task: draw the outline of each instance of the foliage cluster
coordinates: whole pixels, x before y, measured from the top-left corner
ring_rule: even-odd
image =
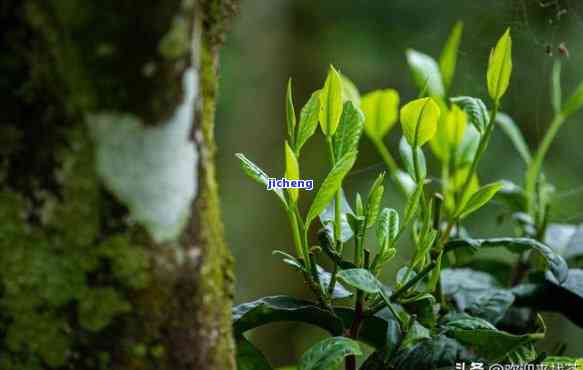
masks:
[[[234,327],[238,340],[238,369],[271,370],[263,355],[243,336],[247,330],[276,321],[300,321],[321,327],[332,335],[305,352],[296,367],[300,370],[334,370],[344,362],[346,370],[356,370],[356,358],[372,347],[372,353],[360,364],[360,370],[405,369],[452,369],[456,363],[473,361],[510,364],[572,362],[578,360],[558,357],[562,353],[537,353],[534,344],[545,336],[545,326],[539,310],[560,311],[581,327],[583,322],[578,314],[583,306],[583,270],[578,268],[583,257],[583,226],[551,223],[554,188],[541,169],[551,143],[564,122],[583,106],[583,84],[563,103],[560,82],[560,60],[556,61],[551,80],[552,102],[555,116],[542,142],[532,154],[513,119],[500,110],[512,73],[512,38],[507,29],[490,53],[486,76],[489,105],[478,97],[450,95],[463,28],[460,22],[453,29],[438,60],[413,49],[405,54],[420,96],[400,106],[399,93],[392,89],[376,90],[361,96],[353,83],[331,66],[323,87],[315,91],[296,117],[290,80],[286,97],[287,139],[284,146],[285,176],[289,179],[300,179],[302,147],[320,126],[329,149],[330,171],[319,187],[304,216],[299,203],[301,197],[297,189],[273,190],[290,220],[295,256],[282,251],[273,252],[299,272],[316,299],[309,302],[288,296],[266,297],[234,308]],[[374,143],[387,168],[391,182],[406,199],[403,210],[383,206],[383,193],[388,185],[382,172],[365,195],[345,196],[342,181],[354,166],[362,132]],[[508,135],[526,167],[523,186],[505,180],[481,184],[478,174],[479,164],[496,128]],[[464,224],[467,218],[495,198],[504,204],[516,231],[514,235],[483,239],[474,238]],[[399,245],[411,241],[414,255],[390,283],[378,280],[383,268],[398,252]],[[270,176],[243,155],[237,154],[245,173],[265,187]],[[401,127],[400,166],[383,141],[398,121]],[[518,255],[517,263],[480,258],[481,249],[505,248]],[[426,163],[427,146],[440,163],[440,175],[430,177]],[[318,219],[322,226],[316,241],[310,239],[310,231]],[[331,260],[332,270],[327,272],[319,262],[324,258]],[[375,238],[366,237],[374,231]]]

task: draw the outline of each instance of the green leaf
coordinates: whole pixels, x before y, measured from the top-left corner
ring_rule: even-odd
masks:
[[[503,185],[503,187],[496,195],[496,199],[500,200],[506,204],[511,209],[516,212],[523,212],[526,208],[526,196],[524,191],[525,190],[508,180],[502,180],[500,181]]]
[[[320,106],[319,119],[323,134],[329,137],[333,136],[338,126],[342,112],[343,106],[343,86],[340,74],[335,69],[331,65],[324,85],[321,91],[320,96]]]
[[[376,232],[378,242],[383,250],[386,244],[392,244],[396,239],[399,232],[399,216],[396,210],[387,208],[384,208],[380,214]]]
[[[490,120],[490,116],[487,109],[485,105],[481,99],[468,96],[458,96],[450,99],[451,102],[460,106],[468,115],[470,121],[478,131],[478,132],[483,133]]]
[[[461,206],[457,216],[462,219],[479,209],[484,205],[491,200],[491,199],[504,185],[500,182],[495,182],[481,187],[471,196],[467,202]]]
[[[344,102],[351,101],[356,107],[360,107],[360,94],[356,86],[348,77],[341,73],[340,73],[342,81],[343,87],[343,94]]]
[[[321,185],[314,199],[308,212],[306,223],[307,228],[311,223],[324,209],[331,201],[341,186],[344,178],[353,166],[355,162],[357,154],[355,150],[346,154],[336,162],[336,163]]]
[[[576,89],[574,92],[565,103],[562,110],[562,114],[566,117],[570,116],[577,112],[583,105],[583,81]]]
[[[242,168],[245,174],[255,181],[267,187],[268,183],[270,177],[259,167],[251,161],[245,157],[245,155],[241,153],[236,153],[236,157],[239,159],[241,168]],[[278,197],[287,209],[287,202],[283,193],[281,189],[271,189]]]
[[[338,367],[343,361],[346,356],[352,355],[361,356],[362,352],[357,342],[345,337],[334,337],[323,340],[312,347],[301,357],[298,370],[337,370]]]
[[[383,196],[384,192],[384,188],[383,183],[385,174],[381,173],[377,178],[371,187],[367,198],[366,215],[366,227],[369,228],[373,226],[377,220]]]
[[[440,112],[438,105],[434,102],[432,98],[423,98],[409,102],[401,109],[400,114],[401,123],[403,132],[408,141],[411,146],[416,147],[421,146],[431,139],[434,135],[437,129],[437,124],[439,120]]]
[[[544,242],[556,252],[568,261],[583,258],[583,224],[578,225],[562,224],[550,224],[547,228],[545,233]]]
[[[490,97],[495,101],[499,101],[500,99],[505,93],[509,85],[512,69],[512,42],[510,34],[510,29],[507,29],[494,48],[491,52],[489,60],[487,75],[487,84]]]
[[[527,144],[521,132],[516,124],[511,117],[501,112],[499,112],[496,117],[496,122],[501,126],[502,130],[511,141],[514,147],[520,155],[524,162],[528,165],[531,160],[531,154]]]
[[[480,135],[476,128],[472,125],[467,127],[465,131],[464,136],[456,152],[456,163],[458,167],[469,166],[473,160],[476,154],[477,150],[479,146],[480,139]]]
[[[405,370],[436,369],[440,368],[453,369],[456,363],[464,362],[470,362],[475,359],[465,347],[454,339],[441,334],[439,334],[433,337],[422,339],[413,346],[399,350],[395,357],[390,362],[391,366],[386,368]]]
[[[282,251],[278,250],[274,250],[271,255],[282,257],[282,261],[287,264],[299,270],[300,271],[305,271],[305,269],[302,263],[296,258]]]
[[[314,133],[318,125],[320,106],[320,91],[315,91],[301,110],[299,124],[297,130],[295,146],[297,156],[299,156],[302,147]]]
[[[273,370],[273,369],[263,354],[249,341],[243,336],[239,336],[236,341],[236,356],[237,370]]]
[[[455,72],[459,46],[463,30],[463,23],[458,20],[454,26],[440,56],[439,65],[445,88],[447,91],[451,85]]]
[[[406,50],[407,61],[412,73],[414,81],[419,89],[422,90],[427,87],[428,96],[443,96],[445,93],[442,77],[437,63],[432,57],[412,49]]]
[[[364,114],[356,107],[352,101],[346,101],[344,105],[338,128],[334,137],[334,146],[335,158],[340,158],[347,153],[357,149],[362,132],[364,123]]]
[[[365,117],[364,129],[367,135],[374,141],[380,141],[386,135],[396,122],[398,118],[399,95],[397,91],[392,89],[378,90],[365,94],[361,101],[361,107],[364,113]]]
[[[415,191],[417,187],[417,185],[412,177],[406,172],[401,170],[397,170],[394,174],[396,180],[405,191],[405,192],[408,197],[412,195]]]
[[[404,218],[403,227],[406,227],[413,219],[417,210],[421,197],[423,193],[423,185],[417,185],[415,191],[408,197],[404,213]]]
[[[440,120],[436,134],[430,142],[433,152],[443,161],[449,161],[451,151],[459,146],[463,139],[467,125],[467,115],[465,111],[461,110],[459,106],[453,103],[451,110],[442,110],[443,114]]]
[[[348,221],[348,215],[354,213],[347,201],[343,190],[341,190],[340,214],[341,230],[340,241],[345,242],[349,240],[353,237],[354,233]],[[320,212],[319,218],[326,231],[332,236],[332,240],[334,237],[335,209],[336,199],[334,196],[331,201],[321,213]]]
[[[492,275],[486,273],[465,268],[461,269],[444,269],[441,274],[443,294],[455,303],[456,308],[460,312],[464,312],[489,321],[494,324],[501,320],[504,315],[514,301],[514,295],[509,291],[500,287],[495,279]]]
[[[331,273],[325,271],[322,267],[317,265],[317,269],[318,273],[319,281],[322,287],[323,291],[328,291],[329,286],[331,281]],[[347,298],[354,295],[349,291],[342,285],[338,282],[336,282],[333,290],[331,298],[334,299],[342,299]]]
[[[350,285],[365,292],[373,294],[378,293],[381,288],[382,290],[382,285],[373,274],[369,271],[365,269],[359,268],[343,270],[338,273],[338,277]]]
[[[577,370],[583,368],[583,358],[577,358],[561,356],[549,356],[541,363],[547,365],[547,368],[554,368],[551,366],[556,366],[559,364],[563,364],[569,366],[574,366],[574,370]]]
[[[583,317],[581,313],[583,309],[583,270],[579,269],[568,269],[566,280],[560,283],[549,273],[547,273],[543,282],[538,284],[531,283],[523,284],[512,289],[516,297],[516,306],[529,307],[543,311],[548,311],[559,312],[580,327],[583,327]]]
[[[440,321],[443,325],[446,330],[468,330],[483,329],[496,330],[496,327],[488,321],[478,317],[474,317],[465,313],[456,312],[452,312],[444,316]]]
[[[270,296],[255,301],[237,305],[233,310],[233,322],[235,334],[239,335],[247,331],[266,324],[285,321],[302,322],[314,325],[324,329],[333,335],[342,335],[344,328],[343,322],[328,311],[318,306],[313,303],[286,296]]]
[[[413,155],[413,150],[412,146],[408,143],[404,135],[399,142],[399,152],[405,168],[408,174],[413,178],[415,178],[414,160]],[[425,178],[427,174],[426,159],[421,147],[416,147],[415,149],[417,153],[418,160],[420,173],[421,178]]]
[[[295,145],[294,140],[295,136],[296,118],[293,102],[292,83],[291,77],[288,81],[286,96],[286,114],[288,133],[290,140],[292,140],[292,145]]]
[[[296,157],[292,149],[286,141],[285,144],[285,161],[286,165],[285,172],[285,177],[289,180],[299,180],[300,178],[299,165]],[[288,193],[293,204],[297,201],[299,194],[299,189],[295,188],[288,188]]]
[[[462,343],[469,345],[481,356],[490,361],[498,361],[502,360],[509,354],[517,350],[524,345],[543,339],[545,335],[545,329],[541,319],[539,316],[539,329],[537,332],[523,335],[517,335],[495,329],[455,329],[448,331],[451,335]]]
[[[533,239],[525,238],[491,238],[487,239],[462,239],[452,240],[446,243],[445,248],[446,253],[460,248],[465,248],[476,251],[486,248],[504,247],[516,253],[521,253],[529,250],[533,250],[540,254],[546,261],[549,269],[560,282],[564,282],[567,278],[568,272],[568,268],[564,259],[556,253],[548,246]]]

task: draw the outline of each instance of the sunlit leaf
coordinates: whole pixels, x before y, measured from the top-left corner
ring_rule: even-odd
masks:
[[[363,128],[364,120],[364,116],[360,109],[356,107],[352,101],[346,101],[344,106],[336,134],[334,136],[334,149],[336,158],[341,158],[344,154],[357,149]]]
[[[263,185],[267,188],[268,182],[270,177],[259,167],[251,161],[245,157],[242,153],[237,153],[236,156],[240,161],[240,165],[243,170],[245,174],[255,181]],[[281,189],[271,189],[278,197],[284,205],[287,208],[287,202],[285,198]]]
[[[481,99],[468,96],[458,96],[450,99],[452,103],[459,105],[468,115],[469,120],[480,133],[484,132],[490,120],[490,116],[488,111],[485,105]]]
[[[507,30],[499,40],[490,55],[487,76],[487,85],[490,96],[494,101],[498,101],[505,93],[509,85],[512,69],[512,42],[510,34],[510,29]]]
[[[367,135],[374,140],[381,140],[386,135],[396,122],[398,117],[399,96],[397,90],[388,89],[384,90],[378,90],[368,93],[362,97],[361,106],[365,116],[365,123],[364,128]]]
[[[340,188],[343,180],[354,164],[356,159],[357,154],[356,150],[348,153],[338,160],[320,187],[312,203],[307,215],[306,224],[309,226],[314,219],[318,216],[331,201],[335,194]]]
[[[300,150],[307,141],[314,133],[318,125],[320,106],[320,91],[315,91],[312,95],[301,111],[299,124],[297,129],[295,147],[297,156],[299,156]]]
[[[411,146],[416,147],[421,146],[431,139],[434,135],[437,129],[437,125],[440,115],[440,110],[437,104],[430,98],[421,98],[408,103],[400,110],[400,118],[403,132],[408,141]]]
[[[342,79],[340,75],[332,65],[329,70],[324,86],[321,91],[320,96],[320,108],[319,119],[322,131],[326,136],[330,136],[334,135],[339,123],[343,107],[343,88]]]
[[[296,156],[286,140],[285,145],[285,161],[286,165],[285,170],[285,175],[286,179],[290,180],[299,180],[300,178],[299,165]],[[292,202],[296,202],[298,198],[299,192],[298,188],[288,188],[288,192],[292,201]]]
[[[495,182],[481,187],[472,195],[466,203],[461,205],[458,215],[459,218],[462,219],[479,209],[493,198],[496,193],[503,187],[503,184],[499,182]]]

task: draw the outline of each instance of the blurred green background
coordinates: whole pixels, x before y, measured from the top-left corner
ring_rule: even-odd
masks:
[[[293,77],[297,113],[311,93],[322,85],[329,64],[333,64],[356,83],[362,94],[372,89],[392,87],[400,92],[402,102],[414,98],[417,92],[407,67],[404,52],[409,47],[437,57],[455,21],[464,21],[464,31],[452,93],[487,98],[485,72],[489,51],[506,27],[512,28],[514,69],[509,94],[503,99],[503,110],[513,116],[532,147],[540,140],[551,117],[548,82],[551,67],[561,42],[568,48],[570,56],[564,60],[563,91],[570,93],[583,76],[583,1],[525,0],[423,0],[368,0],[354,1],[330,0],[244,0],[233,30],[222,52],[220,91],[216,133],[219,146],[218,171],[228,242],[235,256],[237,280],[236,301],[241,302],[267,295],[284,294],[308,296],[299,275],[271,254],[273,249],[293,250],[286,217],[275,197],[244,176],[234,156],[235,152],[243,152],[274,177],[283,175],[283,142],[285,131],[284,95],[288,77]],[[580,144],[583,133],[583,115],[579,114],[564,126],[545,163],[546,172],[556,186],[559,194],[553,213],[554,222],[583,222],[583,164]],[[251,337],[276,366],[293,363],[305,347],[314,342],[321,333],[312,328],[296,324],[279,324],[256,330]],[[494,137],[479,170],[482,183],[501,178],[521,183],[525,168],[506,137],[499,130]],[[366,194],[368,187],[384,167],[371,144],[363,136],[359,159],[346,181],[346,194],[352,200],[356,191]],[[561,340],[570,343],[566,354],[583,356],[583,331],[556,315],[546,315],[551,330],[543,348],[551,349]],[[321,180],[328,170],[328,160],[321,135],[307,144],[302,154],[302,177]],[[469,219],[469,228],[474,235],[487,236],[511,234],[511,226],[496,224],[496,216],[505,210],[495,203]],[[409,245],[401,242],[398,254],[385,273],[385,282],[391,282],[398,266],[410,255]],[[399,209],[403,202],[388,181],[384,204]],[[396,158],[400,129],[396,125],[386,141]],[[311,194],[304,194],[304,208]],[[498,258],[511,258],[505,254]]]

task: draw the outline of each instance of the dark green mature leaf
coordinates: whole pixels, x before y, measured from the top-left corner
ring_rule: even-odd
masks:
[[[534,333],[520,335],[516,335],[495,329],[450,329],[449,334],[461,342],[470,346],[475,350],[477,354],[490,361],[500,361],[510,354],[516,351],[523,346],[534,342],[544,338],[546,330],[541,318],[539,316],[539,329]]]
[[[514,147],[520,155],[524,162],[528,165],[530,162],[532,157],[530,151],[522,134],[520,130],[516,124],[510,116],[504,113],[499,112],[496,117],[496,122],[501,126],[502,130],[511,141]]]
[[[240,165],[243,170],[250,178],[259,183],[267,187],[269,176],[259,167],[251,161],[245,157],[245,155],[241,153],[236,153],[236,157],[240,160]],[[284,195],[281,189],[273,189],[272,191],[276,194],[286,208],[287,207],[287,203]]]
[[[446,244],[445,249],[447,252],[462,248],[466,248],[475,251],[485,248],[505,247],[511,251],[518,253],[530,250],[538,252],[546,261],[549,269],[560,283],[566,280],[568,267],[564,259],[546,245],[533,239],[525,238],[490,238],[488,239],[463,239],[451,240]]]
[[[456,363],[470,361],[476,358],[462,344],[455,340],[444,335],[440,334],[433,337],[421,340],[412,347],[401,349],[391,361],[391,369],[407,370],[434,369],[445,367],[453,367]]]
[[[514,296],[510,291],[500,288],[494,277],[486,273],[469,269],[444,269],[441,276],[443,293],[446,297],[454,302],[458,311],[467,313],[494,323],[499,321],[514,301]]]
[[[542,284],[524,284],[513,289],[516,299],[517,305],[531,307],[545,311],[551,311],[560,312],[578,326],[583,327],[583,317],[580,312],[583,312],[583,269],[569,269],[567,278],[561,285],[551,274],[547,273]]]
[[[273,370],[273,369],[263,354],[249,341],[243,336],[239,336],[236,340],[236,356],[237,370]]]
[[[567,260],[583,258],[583,225],[557,224],[551,224],[547,227],[544,239],[545,243],[553,249],[557,253]]]
[[[318,125],[320,105],[319,91],[315,91],[311,96],[301,111],[300,116],[299,124],[296,130],[296,139],[295,146],[296,154],[298,157],[302,147],[314,133]]]
[[[345,242],[351,239],[354,234],[352,229],[348,221],[348,214],[355,214],[347,201],[343,190],[341,190],[340,214],[341,228],[340,241]],[[324,210],[320,213],[319,217],[322,224],[332,237],[334,235],[335,219],[335,211],[336,197],[334,197]]]
[[[467,96],[461,96],[457,97],[454,97],[449,100],[454,103],[460,106],[468,115],[470,121],[478,131],[478,132],[483,133],[490,119],[490,116],[486,107],[482,100],[478,98]]]
[[[306,223],[307,228],[315,218],[321,213],[334,197],[337,191],[340,189],[343,179],[353,166],[356,160],[357,152],[353,151],[346,154],[338,160],[320,187],[316,195],[308,212]]]
[[[298,370],[336,370],[346,356],[353,355],[361,356],[362,352],[357,342],[345,337],[334,337],[332,338],[328,338],[318,343],[309,349],[302,357],[299,364]]]
[[[417,86],[421,90],[427,87],[428,95],[431,96],[444,96],[445,90],[441,74],[437,62],[430,56],[412,49],[408,49],[406,52],[407,60],[413,76],[413,78]]]
[[[407,172],[411,177],[415,178],[415,174],[413,154],[413,148],[409,144],[404,136],[400,139],[399,147],[399,151],[404,164],[405,168]],[[421,178],[425,178],[427,174],[426,159],[421,147],[417,147],[416,150],[418,158],[420,174]]]
[[[291,321],[308,323],[317,326],[326,330],[333,335],[342,335],[344,328],[343,322],[328,311],[315,305],[314,303],[287,296],[270,296],[251,302],[238,305],[233,309],[233,322],[235,334],[241,334],[249,330],[259,326],[274,322]]]
[[[352,101],[346,101],[344,104],[343,110],[337,130],[334,136],[334,152],[336,158],[340,158],[349,152],[356,150],[363,130],[364,122],[364,114],[356,107]]]

